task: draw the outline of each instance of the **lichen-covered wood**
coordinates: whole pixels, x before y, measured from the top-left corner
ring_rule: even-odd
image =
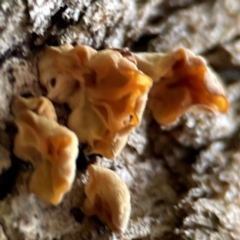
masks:
[[[239,105],[240,101],[239,44],[239,36],[240,2],[232,0],[165,0],[145,1],[133,0],[95,1],[87,0],[79,1],[75,0],[15,1],[3,0],[0,4],[0,133],[0,174],[0,239],[59,239],[63,240],[88,239],[115,239],[114,235],[93,218],[78,218],[72,215],[72,209],[79,209],[84,201],[84,185],[87,181],[85,173],[78,172],[72,190],[66,195],[62,204],[56,207],[46,204],[29,192],[27,184],[32,173],[32,167],[15,158],[11,152],[13,139],[16,133],[10,109],[10,104],[13,97],[22,94],[29,94],[39,96],[46,93],[38,84],[37,58],[47,45],[60,45],[65,43],[88,45],[96,49],[129,47],[133,51],[154,51],[165,52],[182,46],[206,57],[210,64],[222,78],[225,85],[230,107],[227,114],[216,117],[213,113],[193,109],[179,119],[178,123],[170,127],[159,127],[148,112],[144,114],[141,126],[131,134],[126,147],[113,164],[105,159],[98,159],[96,164],[113,169],[126,183],[130,191],[132,210],[129,226],[123,236],[127,239],[207,239],[238,239],[240,222],[239,183],[240,156],[239,151]],[[55,104],[59,121],[65,125],[69,110]]]

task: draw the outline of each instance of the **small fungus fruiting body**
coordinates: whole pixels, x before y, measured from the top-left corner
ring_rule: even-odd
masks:
[[[207,66],[206,61],[202,58],[195,55],[189,50],[182,48],[167,54],[149,53],[144,53],[134,54],[138,68],[153,79],[153,86],[150,91],[148,103],[147,105],[152,112],[155,119],[159,124],[166,125],[173,123],[193,105],[200,105],[214,111],[226,112],[228,108],[228,102],[225,96],[224,90],[217,77]]]
[[[152,80],[147,76],[137,69],[136,65],[130,61],[117,51],[113,50],[104,50],[98,52],[86,46],[80,46],[72,48],[67,45],[66,47],[56,48],[49,47],[39,61],[40,81],[47,88],[49,98],[58,102],[67,102],[72,110],[69,118],[68,125],[77,135],[81,142],[88,145],[88,153],[98,153],[108,158],[113,159],[125,145],[129,132],[140,123],[147,99],[148,92],[152,84]]]
[[[33,165],[35,169],[30,181],[29,187],[31,191],[41,198],[55,205],[60,203],[65,193],[69,191],[75,178],[75,163],[78,153],[78,140],[75,134],[65,127],[61,126],[57,123],[55,111],[50,101],[43,97],[37,98],[30,98],[26,99],[19,97],[13,101],[12,109],[15,119],[16,124],[18,128],[18,132],[14,140],[14,153],[20,158],[26,161],[30,161]]]
[[[12,106],[12,111],[15,116],[17,116],[17,114],[27,110],[30,110],[35,113],[39,116],[43,116],[51,120],[57,121],[57,118],[56,113],[54,107],[51,102],[47,98],[43,97],[34,97],[30,98],[18,97],[19,98],[15,98],[14,103]]]
[[[82,208],[82,210],[86,215],[91,216],[95,215],[113,231],[120,234],[125,231],[130,217],[131,210],[130,195],[127,187],[125,183],[112,171],[106,168],[94,165],[90,165],[88,168],[89,176],[89,181],[85,187],[85,192],[87,197]]]
[[[172,124],[191,107],[197,105],[207,108],[215,112],[226,112],[228,108],[228,102],[225,96],[224,90],[216,76],[208,67],[204,59],[195,55],[189,50],[181,48],[166,54],[158,53],[132,53],[126,49],[110,49],[98,51],[86,46],[78,46],[64,45],[60,47],[48,47],[39,61],[40,82],[48,89],[48,97],[55,101],[68,103],[72,111],[69,117],[68,125],[77,135],[81,142],[88,146],[85,150],[85,154],[98,153],[110,159],[115,158],[125,145],[127,141],[127,137],[133,128],[140,124],[142,116],[146,103],[156,121],[162,125]]]
[[[71,101],[72,97],[75,101],[75,94],[79,91],[80,83],[84,83],[84,75],[89,73],[88,67],[88,63],[92,56],[98,52],[90,47],[84,46],[80,46],[74,47],[68,44],[66,44],[59,47],[48,47],[44,53],[40,58],[38,62],[38,67],[40,76],[40,80],[41,84],[45,87],[48,93],[47,97],[52,100],[56,102],[63,103],[68,103],[71,109],[80,104],[73,101],[73,105],[71,105]]]

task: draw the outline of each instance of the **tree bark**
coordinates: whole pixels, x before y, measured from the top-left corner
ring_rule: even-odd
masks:
[[[225,115],[215,115],[208,112],[191,110],[182,117],[177,125],[171,128],[159,127],[146,110],[141,127],[131,134],[127,145],[120,156],[112,163],[105,159],[98,160],[99,164],[113,169],[128,185],[131,193],[132,203],[131,219],[127,230],[122,238],[127,239],[239,239],[240,231],[240,195],[239,174],[240,164],[239,139],[240,63],[240,2],[236,0],[113,0],[2,0],[0,6],[0,164],[0,239],[6,240],[59,239],[65,240],[86,239],[116,239],[115,235],[93,218],[84,217],[80,210],[84,197],[83,187],[87,176],[79,170],[72,190],[65,197],[63,202],[55,208],[39,199],[28,190],[28,182],[32,172],[32,166],[15,157],[11,150],[16,129],[10,109],[12,98],[17,95],[30,94],[36,96],[44,95],[45,91],[38,83],[37,58],[48,44],[56,46],[66,43],[75,45],[86,44],[98,50],[111,47],[118,48],[127,47],[136,52],[143,51],[166,52],[181,46],[186,47],[206,58],[211,66],[222,78],[230,104],[230,111]],[[55,105],[60,123],[66,124],[67,111],[63,106]]]

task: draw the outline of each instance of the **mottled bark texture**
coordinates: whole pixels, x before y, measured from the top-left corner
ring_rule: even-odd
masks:
[[[240,81],[240,1],[233,0],[111,0],[1,0],[0,6],[0,164],[0,239],[6,240],[59,239],[65,240],[88,239],[116,239],[116,236],[94,218],[84,217],[80,210],[84,197],[83,188],[87,177],[84,172],[79,171],[72,190],[66,195],[63,202],[55,208],[39,199],[28,190],[28,182],[32,173],[32,166],[16,158],[12,153],[12,141],[16,131],[10,110],[10,106],[13,96],[21,94],[38,96],[45,93],[39,85],[36,65],[37,57],[46,45],[59,45],[64,43],[79,44],[86,44],[98,49],[109,47],[127,47],[135,51],[167,51],[180,46],[184,46],[207,58],[211,66],[222,76],[230,103],[230,111],[225,115],[217,115],[198,109],[193,109],[185,114],[176,125],[170,128],[160,128],[146,110],[141,127],[133,132],[129,139],[128,144],[115,162],[110,162],[105,159],[98,159],[97,164],[111,168],[124,180],[130,189],[132,201],[132,215],[124,239],[161,239],[165,240],[182,239],[186,240],[203,239],[239,239],[240,213],[240,147]],[[60,122],[64,124],[68,111],[63,106],[56,106]],[[84,166],[82,154],[78,160],[78,166]]]

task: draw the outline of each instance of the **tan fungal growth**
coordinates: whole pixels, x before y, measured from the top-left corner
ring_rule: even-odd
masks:
[[[111,49],[98,51],[86,46],[78,46],[64,45],[60,47],[48,47],[39,61],[40,82],[48,89],[48,97],[55,101],[68,103],[72,111],[69,117],[68,125],[77,135],[81,142],[87,144],[85,154],[98,153],[112,160],[120,152],[127,142],[128,136],[132,129],[140,124],[143,112],[148,98],[148,106],[157,122],[164,125],[172,124],[192,106],[198,105],[215,112],[227,112],[228,104],[223,88],[215,75],[208,67],[204,59],[183,48],[174,51],[167,54],[155,53],[132,53],[126,49]]]
[[[89,181],[85,187],[85,192],[87,197],[82,208],[82,210],[86,215],[91,216],[95,215],[113,231],[120,234],[125,231],[130,217],[131,210],[130,195],[127,187],[125,183],[112,171],[106,168],[94,165],[90,165],[88,168],[89,176]]]
[[[226,112],[228,109],[228,102],[222,87],[216,76],[208,67],[204,59],[195,55],[190,51],[182,48],[168,54],[150,53],[144,53],[134,54],[135,60],[136,58],[138,68],[153,79],[154,84],[150,91],[148,103],[147,105],[151,111],[156,121],[160,124],[167,125],[173,123],[193,105],[200,105],[214,111]]]
[[[19,97],[13,101],[12,109],[15,119],[16,124],[18,128],[18,132],[14,140],[14,152],[20,159],[31,162],[35,169],[30,181],[29,187],[31,191],[44,200],[55,205],[61,202],[65,193],[69,191],[75,178],[75,163],[78,153],[78,141],[76,135],[65,127],[59,125],[56,120],[56,116],[54,108],[50,101],[43,97],[37,98],[30,98],[26,99]]]
[[[59,48],[49,47],[39,61],[40,81],[48,89],[48,97],[58,102],[67,102],[72,110],[69,118],[68,125],[77,135],[81,142],[88,144],[87,153],[99,153],[108,158],[112,159],[119,153],[126,143],[128,136],[132,129],[140,123],[147,99],[148,92],[152,84],[152,80],[138,69],[134,63],[117,51],[113,50],[104,50],[98,52],[87,46],[78,46],[74,48],[67,45]]]
[[[74,48],[70,44],[66,44],[59,47],[48,47],[44,53],[40,58],[38,62],[38,67],[40,76],[40,80],[41,84],[45,87],[48,93],[47,97],[52,100],[56,102],[63,103],[70,103],[72,98],[73,98],[78,91],[80,86],[80,83],[84,82],[84,74],[89,74],[88,63],[90,59],[97,51],[89,47],[85,46],[78,46]],[[80,105],[75,102],[73,106],[70,104],[70,108],[75,108],[73,107]]]
[[[14,115],[15,116],[16,116],[20,113],[27,110],[30,110],[36,113],[37,115],[46,117],[47,118],[50,120],[58,121],[57,120],[57,118],[56,113],[54,107],[50,101],[47,98],[43,97],[37,97],[27,98],[19,97],[15,99],[13,104],[12,107],[12,111]]]

